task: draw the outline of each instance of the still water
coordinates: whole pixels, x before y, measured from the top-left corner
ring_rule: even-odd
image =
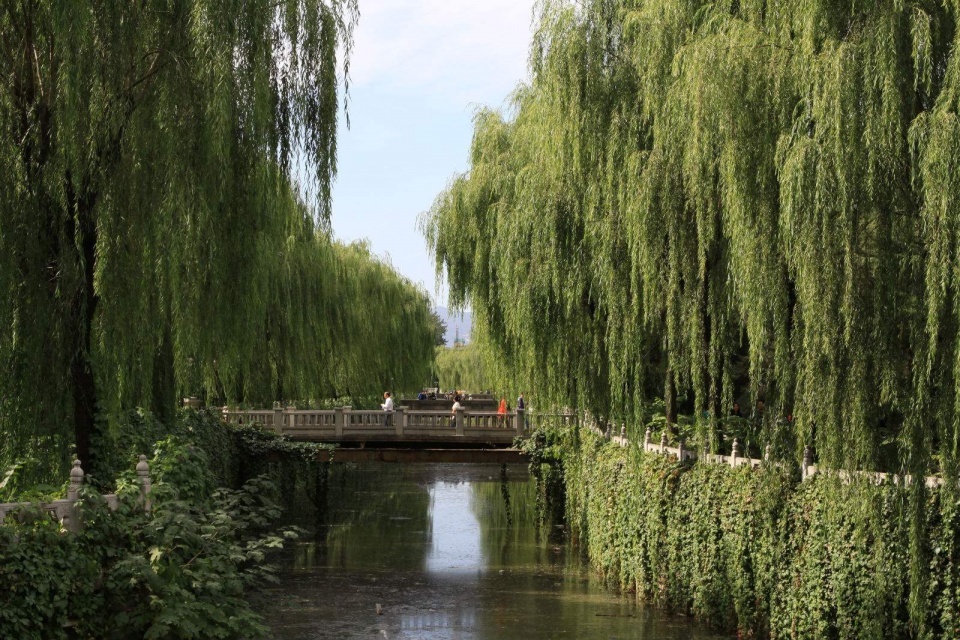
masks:
[[[299,544],[282,575],[280,585],[267,596],[273,604],[266,614],[278,640],[374,638],[433,640],[524,640],[569,638],[668,640],[725,638],[682,619],[671,618],[637,606],[630,595],[618,596],[604,587],[564,539],[562,528],[537,529],[535,484],[525,466],[372,464],[355,466],[343,464],[331,468],[326,520],[314,542]]]

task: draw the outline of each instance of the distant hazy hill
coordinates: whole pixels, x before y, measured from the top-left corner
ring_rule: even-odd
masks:
[[[470,335],[472,327],[472,313],[468,311],[462,314],[452,315],[450,311],[444,307],[436,307],[436,312],[445,323],[447,328],[445,335],[445,342],[447,346],[453,346],[455,338],[458,332],[460,338],[468,342],[470,341]]]

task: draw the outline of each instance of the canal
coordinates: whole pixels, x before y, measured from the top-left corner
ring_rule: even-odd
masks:
[[[370,638],[434,640],[527,640],[554,638],[602,638],[662,640],[725,638],[683,619],[672,618],[636,605],[631,595],[615,595],[599,582],[556,525],[537,529],[535,483],[523,465],[369,464],[332,466],[327,496],[327,516],[314,542],[301,542],[288,558],[279,585],[268,594],[268,620],[278,640]]]

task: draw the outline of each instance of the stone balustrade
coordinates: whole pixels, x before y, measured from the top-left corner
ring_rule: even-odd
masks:
[[[733,467],[746,466],[757,468],[764,464],[779,464],[772,460],[770,444],[765,446],[763,459],[756,459],[742,456],[739,440],[734,439],[731,449],[731,455],[710,454],[705,452],[699,455],[681,442],[675,447],[668,446],[666,433],[661,431],[660,442],[654,442],[649,427],[645,432],[643,444],[637,445],[647,452],[670,456],[682,461],[697,460],[714,464],[723,464]],[[912,476],[879,472],[836,470],[823,470],[813,464],[811,447],[805,447],[801,468],[801,478],[806,480],[819,473],[829,473],[848,481],[855,477],[865,477],[879,484],[889,480],[897,484],[901,482],[908,484],[912,482]],[[618,435],[614,435],[612,425],[608,423],[605,430],[594,422],[589,422],[589,428],[595,433],[622,447],[630,447],[630,441],[626,434],[626,426],[622,424]],[[931,489],[942,485],[942,477],[925,477],[925,483]]]
[[[85,477],[80,460],[74,460],[70,475],[70,481],[66,498],[49,502],[37,503],[26,502],[0,503],[0,525],[2,525],[8,514],[22,508],[31,507],[38,507],[58,520],[66,530],[73,532],[80,531],[82,524],[77,506],[79,501],[79,493]],[[146,455],[140,455],[136,470],[140,487],[140,500],[145,510],[149,511],[151,506],[149,496],[152,485]],[[119,497],[114,494],[105,494],[104,498],[111,509],[116,510],[119,506]]]

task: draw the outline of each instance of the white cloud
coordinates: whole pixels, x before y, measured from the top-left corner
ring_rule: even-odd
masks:
[[[355,45],[351,66],[351,80],[358,88],[367,85],[396,90],[411,90],[431,99],[462,108],[466,103],[500,103],[519,81],[527,76],[526,61],[531,36],[530,25],[533,0],[369,0],[360,3],[361,17],[355,36]]]

